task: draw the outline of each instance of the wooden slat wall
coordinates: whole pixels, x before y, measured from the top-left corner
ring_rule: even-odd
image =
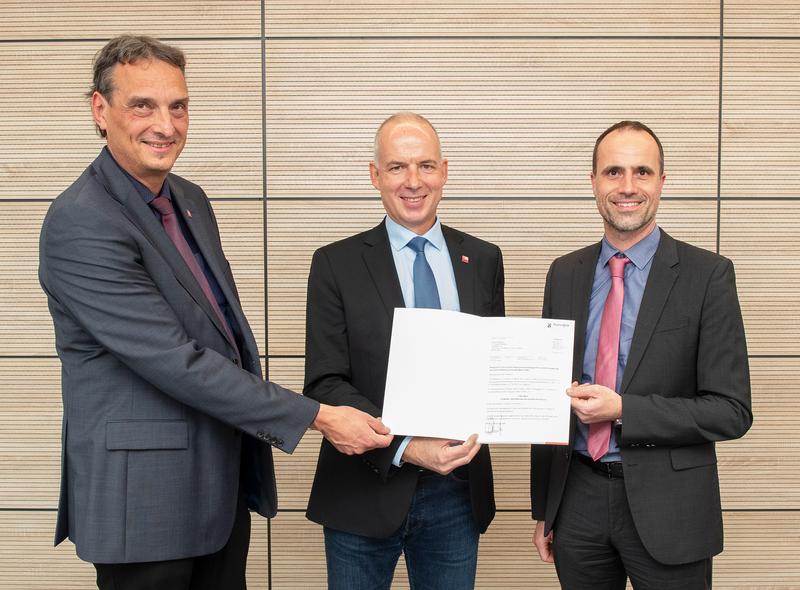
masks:
[[[445,222],[500,244],[506,260],[507,308],[512,315],[539,315],[545,272],[553,257],[596,240],[602,232],[587,180],[595,135],[617,119],[638,118],[653,126],[665,144],[668,179],[659,219],[670,234],[728,256],[734,260],[749,346],[756,421],[747,438],[718,445],[727,548],[715,561],[715,588],[800,588],[800,494],[797,384],[800,378],[800,247],[795,233],[800,221],[800,13],[796,1],[703,0],[598,2],[533,0],[406,2],[400,7],[367,0],[233,2],[144,0],[128,7],[98,0],[25,2],[0,1],[0,317],[0,589],[91,588],[95,571],[75,557],[72,545],[51,548],[59,475],[61,399],[50,317],[36,277],[38,232],[49,202],[89,164],[102,144],[95,134],[83,93],[90,82],[90,59],[108,37],[130,30],[168,38],[187,51],[193,117],[188,145],[175,170],[204,187],[212,198],[239,290],[271,378],[294,389],[302,388],[305,288],[310,256],[316,247],[375,225],[383,212],[367,175],[375,126],[392,111],[418,109],[438,125],[451,169],[441,213]],[[325,573],[320,529],[303,517],[320,439],[311,432],[292,456],[275,453],[282,510],[270,525],[254,516],[249,586],[267,589],[269,540],[272,588],[323,588]],[[515,446],[494,448],[499,514],[481,545],[478,588],[557,588],[553,569],[537,561],[529,541],[528,449]],[[401,562],[394,587],[409,587]]]
[[[727,35],[759,37],[777,37],[781,36],[796,37],[800,34],[800,5],[794,0],[760,0],[757,4],[749,0],[726,0],[724,4],[725,10],[725,31]]]
[[[668,193],[674,197],[710,197],[716,194],[716,156],[719,72],[719,41],[709,40],[608,40],[599,45],[594,39],[460,39],[422,39],[398,40],[271,40],[267,47],[268,145],[267,162],[270,197],[371,196],[375,192],[365,171],[372,152],[372,136],[378,123],[395,110],[422,110],[440,129],[443,147],[451,162],[448,190],[449,196],[531,196],[544,197],[585,195],[594,139],[610,123],[627,117],[648,121],[662,135],[672,179]]]
[[[104,42],[67,43],[53,41],[31,42],[0,43],[0,138],[0,199],[51,199],[66,187],[66,179],[76,178],[94,158],[103,142],[95,133],[87,99],[82,95],[91,85],[91,60]],[[185,174],[215,197],[261,198],[263,191],[262,175],[261,70],[260,41],[256,39],[244,41],[190,41],[175,43],[190,55],[186,76],[191,89],[192,118],[188,144],[175,168],[176,173]]]
[[[222,38],[260,35],[261,5],[260,0],[212,1],[191,1],[140,0],[134,3],[115,3],[111,6],[106,0],[37,0],[33,3],[19,0],[3,0],[0,4],[3,17],[0,21],[0,39],[22,39],[36,41],[43,39],[87,39],[108,38],[123,33],[140,32],[159,37],[207,37]]]
[[[585,0],[562,0],[558,2],[543,0],[501,0],[489,3],[478,0],[463,0],[435,3],[424,0],[411,0],[403,3],[401,9],[396,5],[372,0],[295,2],[280,0],[266,3],[267,35],[279,37],[312,36],[338,37],[429,36],[445,37],[460,36],[497,37],[534,35],[563,36],[586,35],[618,36],[629,35],[643,36],[662,35],[716,35],[719,27],[720,3],[712,0],[679,0],[672,2],[625,0],[608,3]]]
[[[750,354],[771,355],[800,355],[800,240],[796,237],[800,221],[800,200],[776,200],[750,199],[723,201],[720,212],[720,252],[734,260],[737,272],[737,282],[740,286],[740,301],[744,316]]]
[[[53,548],[52,544],[55,525],[55,511],[1,511],[0,516],[0,588],[18,590],[84,590],[95,587],[95,570],[93,566],[77,559],[72,545],[68,543]],[[250,548],[248,556],[247,579],[248,588],[255,590],[266,590],[268,574],[267,521],[259,517],[253,517]]]

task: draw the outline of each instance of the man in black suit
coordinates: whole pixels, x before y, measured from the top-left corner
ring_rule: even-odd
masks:
[[[722,550],[723,537],[715,442],[743,436],[752,423],[747,352],[732,263],[726,258],[673,239],[657,226],[655,217],[665,177],[661,143],[649,127],[634,121],[622,121],[603,132],[595,144],[591,180],[598,209],[604,221],[604,240],[555,260],[547,276],[542,316],[576,321],[573,385],[567,390],[573,411],[570,447],[532,447],[531,487],[535,545],[543,561],[554,561],[563,589],[624,589],[628,576],[636,589],[698,589],[711,587],[711,558]]]
[[[313,256],[308,288],[305,395],[327,404],[352,406],[375,416],[381,416],[394,308],[403,307],[437,307],[486,316],[504,315],[504,278],[501,252],[497,247],[439,223],[437,209],[447,177],[447,160],[443,159],[437,133],[427,120],[413,113],[400,113],[384,121],[375,137],[375,159],[370,166],[372,183],[379,190],[387,216],[377,227],[319,249]],[[495,511],[489,449],[476,443],[474,435],[467,442],[403,437],[398,432],[391,446],[356,457],[344,455],[323,440],[306,517],[324,526],[329,589],[389,588],[397,560],[403,551],[413,586],[418,588],[461,589],[474,585],[478,539],[491,521]]]
[[[291,453],[308,427],[318,429],[346,454],[388,445],[391,438],[378,420],[354,409],[329,407],[262,380],[257,345],[243,312],[209,201],[201,188],[169,172],[184,146],[188,125],[188,91],[184,80],[184,53],[149,37],[125,35],[111,40],[95,57],[91,104],[94,121],[107,146],[75,182],[51,204],[41,232],[39,275],[54,323],[57,350],[62,363],[63,424],[61,489],[55,543],[70,537],[80,558],[95,563],[99,588],[121,590],[244,589],[250,526],[248,507],[269,518],[276,513],[277,499],[270,446]]]

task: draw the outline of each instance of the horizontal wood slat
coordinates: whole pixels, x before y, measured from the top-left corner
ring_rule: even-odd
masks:
[[[797,475],[800,471],[800,441],[795,434],[800,428],[800,402],[795,395],[796,384],[800,378],[800,358],[755,358],[750,360],[754,421],[750,431],[742,439],[718,443],[717,448],[723,509],[731,510],[783,509],[800,510],[800,488],[797,484]]]
[[[800,36],[800,4],[795,0],[762,0],[756,3],[749,0],[724,0],[724,29],[725,35],[734,36]]]
[[[800,42],[788,40],[752,41],[732,40],[726,43],[725,51],[722,144],[721,150],[722,162],[721,192],[723,197],[785,197],[800,198],[800,118],[797,113],[800,102]]]
[[[0,136],[4,140],[0,145],[0,198],[54,198],[74,180],[96,156],[104,142],[96,135],[88,102],[82,95],[91,85],[93,56],[104,42],[56,43],[0,43]],[[203,187],[211,197],[260,197],[262,193],[261,128],[261,70],[260,41],[185,42],[177,43],[187,54],[187,78],[191,99],[191,122],[187,145],[174,170]]]
[[[4,270],[0,275],[0,355],[55,355],[55,349],[52,320],[48,312],[46,297],[39,284],[37,272],[38,266],[38,244],[40,231],[49,203],[13,203],[0,201],[0,266]]]
[[[61,365],[58,359],[18,359],[0,358],[0,390],[3,394],[0,398],[0,509],[55,509],[58,504],[59,485],[61,473],[61,441],[62,407],[60,380]]]
[[[36,0],[35,7],[29,2],[14,0],[3,0],[0,24],[0,39],[53,39],[76,38],[109,38],[122,33],[144,33],[158,37],[256,36],[260,34],[261,4],[260,0],[212,1],[190,1],[170,2],[163,0],[140,0],[135,3],[111,3],[100,0],[71,0],[67,2],[48,0]]]
[[[639,119],[652,126],[664,143],[672,197],[716,195],[717,116],[718,112],[719,42],[699,40],[495,40],[349,40],[327,41],[270,41],[267,45],[267,167],[269,196],[351,196],[372,194],[367,170],[375,129],[386,116],[401,110],[414,110],[428,117],[440,131],[445,155],[451,159],[449,186],[450,195],[493,196],[586,195],[594,140],[605,128],[622,119]]]
[[[567,0],[556,2],[549,0],[500,0],[488,4],[475,0],[453,0],[432,4],[423,0],[404,2],[400,11],[396,5],[367,0],[348,1],[336,0],[325,2],[317,0],[299,3],[283,1],[269,1],[265,4],[267,33],[269,37],[288,36],[374,37],[391,36],[449,36],[584,35],[616,36],[621,35],[653,36],[662,35],[717,35],[719,27],[719,2],[707,0],[686,0],[669,3],[650,1],[626,1],[602,4],[584,0]]]
[[[800,200],[757,202],[749,201],[723,201],[721,207],[720,251],[734,261],[750,354],[800,354],[800,250],[800,242],[797,238],[797,229],[800,222]]]
[[[0,590],[84,590],[95,587],[96,572],[93,566],[76,558],[74,546],[68,540],[53,549],[53,540],[56,513],[51,511],[43,512],[7,511],[0,514]],[[267,590],[267,520],[256,514],[251,516],[251,537],[247,568],[247,586],[254,590]]]

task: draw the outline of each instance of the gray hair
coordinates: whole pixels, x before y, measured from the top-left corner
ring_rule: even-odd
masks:
[[[93,84],[86,94],[89,99],[97,91],[110,103],[114,91],[113,70],[117,64],[132,64],[142,60],[159,60],[179,68],[184,74],[186,61],[185,55],[180,49],[166,44],[152,37],[143,35],[121,35],[110,40],[95,56],[93,62]],[[101,137],[106,137],[106,132],[96,126],[97,130]]]

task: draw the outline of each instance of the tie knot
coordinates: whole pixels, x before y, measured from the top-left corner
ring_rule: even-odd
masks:
[[[175,211],[171,202],[167,197],[159,196],[151,200],[150,206],[157,210],[162,216],[170,215],[174,215]]]
[[[629,258],[625,257],[620,257],[615,255],[609,259],[609,265],[612,278],[613,277],[620,277],[624,278],[624,268],[626,264],[630,262]]]
[[[424,252],[425,245],[428,241],[427,239],[421,236],[417,236],[410,240],[407,245],[418,254]]]

